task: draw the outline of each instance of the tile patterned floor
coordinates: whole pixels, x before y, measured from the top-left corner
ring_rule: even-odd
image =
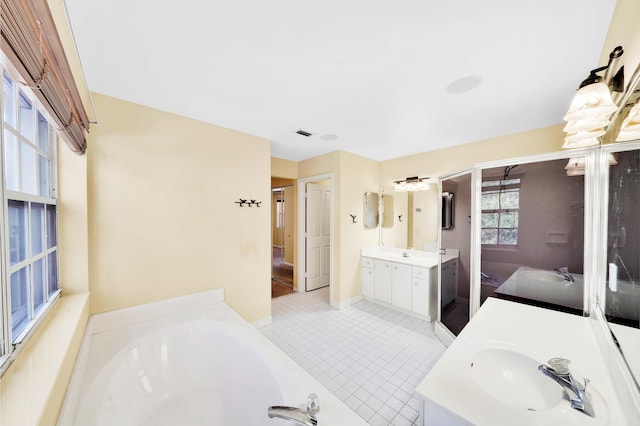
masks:
[[[328,305],[329,287],[306,293],[296,293],[275,299],[272,303],[272,324],[261,329],[262,333],[357,413],[371,425],[421,425],[419,416],[421,401],[414,389],[444,352],[445,346],[434,336],[432,324],[367,301],[361,301],[346,309],[338,310]]]

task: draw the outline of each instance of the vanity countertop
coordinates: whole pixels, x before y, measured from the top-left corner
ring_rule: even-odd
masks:
[[[361,250],[361,255],[366,257],[416,266],[431,268],[438,266],[439,257],[438,253],[420,250],[382,247],[369,247]],[[458,250],[448,249],[442,260],[443,263],[449,261],[458,257]],[[403,256],[406,252],[407,256]]]
[[[619,425],[630,424],[624,417],[606,366],[593,332],[593,319],[493,298],[488,298],[481,308],[450,346],[416,390],[423,397],[465,422],[477,425],[538,425],[571,424],[598,425],[602,424]],[[570,408],[568,400],[562,400],[551,409],[536,410],[508,405],[489,395],[471,372],[480,351],[491,348],[506,349],[532,358],[533,368],[537,370],[535,364],[546,364],[551,357],[568,358],[571,362],[570,369],[576,376],[588,378],[591,382],[588,389],[601,404],[605,404],[606,410],[596,408],[596,419]],[[496,377],[496,380],[511,380],[511,377]],[[533,371],[532,377],[536,379],[538,371]],[[568,416],[573,421],[567,422],[563,416]]]

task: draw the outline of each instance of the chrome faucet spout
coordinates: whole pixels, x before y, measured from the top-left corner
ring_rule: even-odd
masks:
[[[271,406],[268,410],[268,418],[281,418],[286,420],[290,420],[302,425],[307,426],[317,426],[317,420],[316,416],[310,413],[306,410],[300,408],[285,406]]]
[[[586,378],[583,384],[579,383],[570,372],[568,367],[569,361],[561,358],[554,358],[548,361],[551,366],[540,364],[538,370],[561,385],[568,395],[571,403],[572,408],[580,411],[594,418],[595,414],[589,394],[585,391],[589,382]]]
[[[569,273],[568,268],[569,267],[561,267],[555,272],[560,275],[567,281],[571,282],[575,282],[575,279],[571,273]]]

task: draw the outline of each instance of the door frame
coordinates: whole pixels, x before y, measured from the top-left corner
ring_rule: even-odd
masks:
[[[304,178],[297,179],[298,189],[298,229],[297,238],[298,242],[297,247],[297,262],[299,266],[297,269],[297,291],[302,292],[306,292],[306,269],[307,269],[305,252],[306,248],[306,192],[307,194],[306,184],[328,179],[330,184],[330,221],[329,225],[330,233],[330,281],[329,286],[330,300],[333,300],[334,285],[333,287],[334,273],[334,230],[334,173],[328,173]]]

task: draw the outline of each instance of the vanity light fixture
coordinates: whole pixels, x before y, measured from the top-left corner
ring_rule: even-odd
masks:
[[[637,102],[629,112],[628,116],[624,120],[622,124],[618,135],[616,139],[619,142],[640,139],[640,102]]]
[[[622,93],[624,86],[624,67],[616,68],[623,51],[622,46],[618,46],[610,53],[608,65],[590,71],[589,76],[581,83],[568,111],[563,119],[568,122],[564,129],[567,134],[562,148],[574,148],[591,146],[600,144],[600,137],[604,135],[607,127],[610,123],[610,117],[618,108],[612,97],[612,91]],[[605,71],[604,76],[597,75],[600,71]]]
[[[413,177],[407,177],[406,179],[394,181],[394,191],[400,192],[415,191],[426,190],[430,190],[429,183],[429,177],[422,178],[417,176]]]
[[[570,158],[565,168],[567,176],[580,176],[585,174],[585,157],[574,157]],[[613,153],[608,153],[608,165],[611,166],[618,164]]]

